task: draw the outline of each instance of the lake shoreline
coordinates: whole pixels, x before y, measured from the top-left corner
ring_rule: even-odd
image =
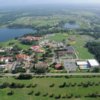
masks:
[[[0,42],[3,42],[8,41],[17,37],[20,37],[26,34],[32,33],[31,34],[37,33],[36,32],[36,30],[28,28],[0,28]]]

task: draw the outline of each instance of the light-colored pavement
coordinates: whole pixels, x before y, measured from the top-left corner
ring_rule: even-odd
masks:
[[[100,76],[100,73],[52,73],[40,74],[28,73],[29,74],[33,76]],[[7,73],[5,74],[0,74],[0,76],[16,76],[20,75],[20,73],[16,74]]]

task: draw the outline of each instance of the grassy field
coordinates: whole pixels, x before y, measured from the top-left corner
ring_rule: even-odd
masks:
[[[2,47],[13,46],[8,44],[11,44],[16,45],[22,49],[27,49],[31,47],[29,45],[25,45],[21,44],[18,40],[13,40],[15,39],[11,40],[10,40],[6,42],[0,42],[0,47]]]
[[[58,42],[61,42],[65,39],[66,40],[68,36],[66,33],[61,34],[63,33],[57,33],[53,36],[51,36],[47,39]]]
[[[76,43],[72,45],[75,47],[77,54],[80,59],[91,59],[95,57],[89,52],[87,48],[85,48],[85,44],[88,43],[86,42],[91,40],[94,39],[87,35],[86,36],[84,35],[77,35],[76,38]]]
[[[97,87],[96,85],[90,86],[87,88],[80,86],[76,86],[82,82],[84,83],[89,81],[91,82],[100,83],[100,82],[99,77],[91,78],[65,78],[64,76],[60,78],[50,78],[52,77],[45,78],[47,77],[41,78],[34,78],[30,80],[17,80],[11,77],[5,78],[7,77],[1,78],[0,79],[0,83],[7,82],[11,83],[12,82],[25,84],[25,87],[23,88],[18,88],[14,89],[10,88],[0,89],[0,100],[56,100],[55,97],[56,96],[60,94],[61,96],[58,100],[70,100],[66,98],[63,98],[63,96],[65,96],[71,93],[73,94],[73,98],[70,99],[71,100],[100,100],[100,98],[85,98],[84,96],[90,93],[97,92],[100,94],[100,84]],[[70,87],[59,88],[59,85],[64,84],[62,83],[66,82],[66,84],[70,83],[74,84],[75,82],[77,85],[73,87],[69,86]],[[30,85],[28,84],[37,84],[37,86],[33,88],[34,87],[27,88],[26,86]],[[7,95],[8,92],[12,90],[13,92],[14,90],[14,94],[10,96]],[[39,96],[35,96],[35,92],[36,93],[39,92],[40,92],[40,95]],[[31,91],[33,91],[33,94],[32,95],[28,95],[28,93]],[[76,95],[80,95],[82,97],[80,98],[75,98]],[[54,94],[54,96],[52,97],[48,97],[52,94]],[[54,84],[54,87],[50,87],[51,84]],[[46,96],[42,96],[45,94],[47,94]]]

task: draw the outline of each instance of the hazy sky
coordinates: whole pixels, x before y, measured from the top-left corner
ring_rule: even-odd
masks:
[[[85,4],[100,4],[100,0],[0,0],[0,6],[5,6],[9,5],[7,6],[16,5],[27,5],[40,4],[60,4],[58,3],[62,4],[60,3],[64,4],[66,3],[67,4],[71,3],[78,4],[80,3]]]

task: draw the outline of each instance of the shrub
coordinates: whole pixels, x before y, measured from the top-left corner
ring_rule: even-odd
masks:
[[[16,78],[18,79],[22,79],[20,80],[27,79],[32,79],[32,75],[28,74],[21,74]]]
[[[25,73],[26,71],[24,68],[20,67],[16,68],[14,68],[16,69],[12,71],[13,74],[21,72],[21,73]]]
[[[66,86],[66,82],[65,82],[61,85],[59,85],[59,88],[64,88]]]
[[[54,87],[55,84],[54,83],[49,86],[50,87]]]
[[[5,83],[0,84],[0,87],[1,89],[6,88],[9,86],[9,83],[5,82]]]
[[[25,87],[27,88],[31,88],[32,86],[32,84],[30,84]]]
[[[55,99],[60,99],[61,97],[60,93],[59,95],[55,96]]]
[[[35,95],[35,96],[39,96],[40,94],[40,92],[36,92]]]
[[[14,94],[14,92],[12,91],[11,91],[6,94],[10,96]]]
[[[12,82],[9,86],[9,88],[24,88],[25,85],[23,84],[18,83],[14,83]]]
[[[49,94],[47,93],[43,94],[43,96],[45,97]]]
[[[30,95],[34,94],[33,93],[33,91],[31,91],[27,94]]]
[[[55,96],[54,95],[53,93],[48,96],[51,97],[51,98]]]
[[[61,96],[64,100],[66,98],[66,94],[62,94]]]
[[[69,94],[68,96],[67,94],[67,98],[72,98],[73,96],[73,94]]]
[[[37,84],[35,84],[31,86],[34,88],[37,87]]]

